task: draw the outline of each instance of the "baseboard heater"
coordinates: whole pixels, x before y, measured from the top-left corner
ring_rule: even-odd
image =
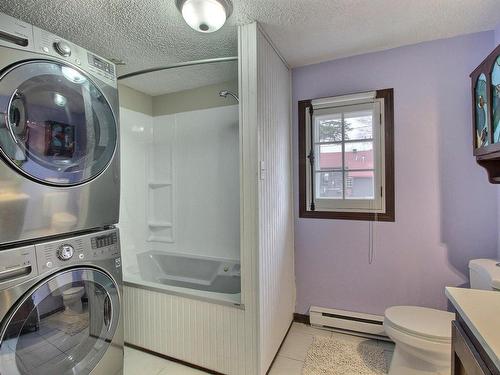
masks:
[[[385,340],[389,340],[383,328],[383,316],[361,313],[348,311],[311,306],[309,313],[310,313],[310,324],[315,327],[328,329],[344,333],[347,333],[360,336]]]

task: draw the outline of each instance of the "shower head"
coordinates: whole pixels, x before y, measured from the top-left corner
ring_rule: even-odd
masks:
[[[223,90],[219,92],[219,96],[222,97],[227,98],[228,95],[232,96],[239,104],[239,97],[235,94],[231,92],[228,90]]]

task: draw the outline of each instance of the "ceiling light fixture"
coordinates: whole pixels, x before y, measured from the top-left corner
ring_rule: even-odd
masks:
[[[195,30],[204,33],[210,33],[219,30],[225,23],[227,19],[232,13],[232,3],[228,0],[176,0],[176,5],[188,25]]]
[[[55,93],[54,96],[54,103],[58,106],[62,107],[66,106],[67,102],[67,98],[64,96],[58,93]]]
[[[62,66],[61,69],[63,76],[70,81],[77,84],[82,84],[86,82],[86,78],[81,73],[74,69],[68,66]]]

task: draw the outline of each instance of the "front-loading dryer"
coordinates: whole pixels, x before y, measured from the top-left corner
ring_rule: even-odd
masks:
[[[56,241],[42,242],[27,246],[0,251],[0,375],[119,375],[123,374],[123,327],[121,307],[122,287],[121,264],[118,229],[111,229],[75,237],[63,238]]]
[[[0,247],[11,243],[106,227],[118,223],[119,211],[119,154],[118,97],[115,67],[112,63],[62,38],[6,15],[0,13]]]

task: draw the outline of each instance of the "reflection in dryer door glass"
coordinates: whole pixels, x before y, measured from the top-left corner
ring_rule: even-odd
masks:
[[[117,126],[112,109],[100,88],[80,71],[56,62],[38,61],[21,64],[6,72],[0,83],[0,97],[12,97],[11,104],[0,102],[0,112],[9,114],[5,125],[0,117],[0,149],[11,163],[21,171],[38,180],[60,185],[72,185],[89,181],[101,173],[112,159],[117,142]]]
[[[120,313],[113,310],[118,302],[117,292],[111,279],[100,272],[89,270],[74,270],[61,275],[42,285],[26,300],[19,306],[11,318],[3,335],[0,350],[0,375],[52,375],[89,374],[105,353],[110,344],[114,330],[113,314]]]
[[[73,125],[69,125],[56,122],[48,122],[46,129],[46,150],[45,155],[50,156],[55,156],[66,157],[70,159],[73,157],[74,151],[74,146],[75,128]]]

